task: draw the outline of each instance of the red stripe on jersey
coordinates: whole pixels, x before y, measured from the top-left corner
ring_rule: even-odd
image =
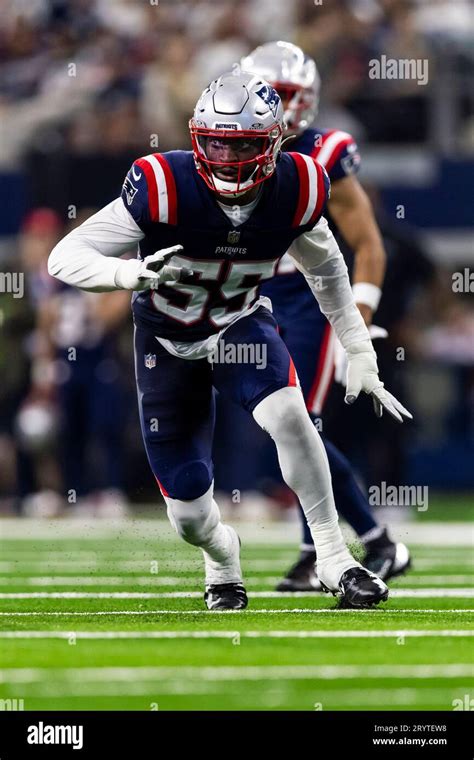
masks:
[[[337,130],[333,129],[335,130],[330,130],[324,135],[319,135],[320,139],[321,137],[320,143],[322,144],[315,145],[309,155],[313,158],[317,159],[317,157],[325,142],[329,137],[337,131]]]
[[[156,476],[155,477],[156,481],[158,485],[163,496],[168,497],[169,497],[169,493],[167,491]]]
[[[135,165],[138,165],[144,172],[147,184],[148,194],[148,200],[150,217],[151,221],[159,221],[158,190],[155,175],[152,167],[146,159],[141,158],[135,161]]]
[[[159,153],[153,155],[159,161],[165,176],[168,200],[168,223],[175,225],[177,224],[177,194],[176,185],[173,173],[166,159]]]
[[[288,387],[297,387],[297,376],[295,366],[291,357],[290,355],[289,357],[290,361],[288,379]]]
[[[317,198],[316,207],[309,221],[310,224],[314,223],[321,215],[325,204],[327,199],[326,190],[324,179],[324,169],[321,164],[316,161],[315,162],[317,173]]]
[[[295,162],[297,168],[299,180],[299,198],[295,214],[292,222],[292,226],[295,227],[299,226],[308,205],[309,197],[309,179],[308,170],[304,159],[300,154],[290,152],[289,154]]]
[[[324,393],[321,399],[319,414],[321,414],[323,410],[332,385],[334,380],[335,370],[335,365],[333,360],[331,359],[333,364],[328,383]]]
[[[342,139],[335,147],[331,155],[327,161],[325,167],[327,172],[329,173],[340,156],[344,148],[349,144],[353,142],[353,138],[349,136],[349,137]]]
[[[307,410],[311,411],[313,407],[316,395],[318,391],[323,373],[328,357],[328,347],[332,329],[329,323],[324,327],[324,332],[321,349],[317,365],[316,375],[306,401]],[[331,383],[329,383],[328,388],[330,387]]]

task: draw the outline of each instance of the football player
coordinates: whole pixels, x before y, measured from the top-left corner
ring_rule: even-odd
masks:
[[[377,415],[385,410],[399,421],[411,414],[385,389],[378,376],[376,357],[367,328],[354,301],[344,260],[322,214],[330,184],[324,168],[310,157],[297,153],[281,153],[284,108],[277,93],[262,77],[236,72],[222,75],[208,86],[197,103],[190,127],[192,150],[150,154],[135,161],[125,179],[122,195],[67,235],[51,252],[48,265],[50,274],[80,288],[99,291],[122,289],[133,291],[132,305],[135,327],[135,358],[140,420],[147,456],[164,498],[171,523],[182,538],[203,551],[205,568],[205,599],[208,609],[242,609],[248,604],[240,566],[240,541],[233,527],[223,524],[213,494],[212,449],[215,389],[248,410],[275,441],[284,481],[295,491],[307,517],[318,556],[318,576],[325,589],[339,596],[342,605],[367,607],[387,598],[389,590],[383,581],[356,562],[348,550],[339,527],[325,450],[308,414],[291,357],[278,333],[268,297],[258,296],[258,284],[273,276],[278,261],[293,243],[292,254],[348,354],[347,401],[353,402],[362,390],[371,395]],[[259,346],[266,362],[239,361],[240,348]],[[139,244],[138,258],[123,260],[119,256]]]
[[[286,137],[285,145],[288,149],[314,158],[326,168],[331,182],[331,195],[328,201],[328,210],[332,220],[354,252],[353,294],[358,307],[372,337],[384,337],[385,331],[372,324],[372,317],[379,303],[385,266],[385,255],[382,241],[368,197],[356,177],[360,162],[357,146],[349,133],[333,129],[322,129],[313,125],[318,106],[320,79],[315,62],[293,43],[279,41],[267,43],[257,48],[241,61],[241,69],[257,74],[268,80],[279,93],[285,109]],[[308,290],[305,278],[298,270],[291,255],[285,255],[280,261],[274,278],[263,285],[260,292],[270,297],[281,334],[295,363],[308,411],[315,421],[319,419],[336,370],[336,380],[345,383],[345,353],[332,328]],[[392,541],[385,527],[379,526],[345,456],[323,436],[330,467],[337,510],[355,530],[366,550],[364,565],[385,580],[404,572],[410,565],[410,553],[404,544]],[[321,590],[315,572],[316,553],[304,512],[300,510],[303,532],[299,558],[276,588],[283,591]]]

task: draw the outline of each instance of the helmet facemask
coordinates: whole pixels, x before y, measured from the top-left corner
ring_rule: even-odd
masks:
[[[189,122],[193,150],[197,170],[210,189],[220,195],[235,197],[244,194],[270,177],[274,171],[281,144],[283,131],[281,125],[275,124],[266,130],[212,129],[202,126],[193,118]],[[244,160],[232,160],[219,158],[219,152],[223,155],[245,153],[247,145],[255,144],[256,152],[252,157]],[[215,146],[210,145],[211,140],[215,140]],[[213,157],[208,156],[213,153]]]
[[[316,97],[313,90],[296,84],[285,82],[272,82],[272,85],[279,94],[284,106],[284,118],[286,126],[286,135],[293,134],[295,135],[307,129],[310,125],[310,118],[308,118],[308,112],[312,115],[316,107]]]

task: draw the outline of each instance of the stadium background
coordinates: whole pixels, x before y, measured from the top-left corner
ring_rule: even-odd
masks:
[[[385,380],[415,414],[415,423],[403,429],[366,417],[367,407],[341,412],[336,390],[327,429],[357,465],[366,485],[383,482],[429,486],[430,492],[471,493],[474,485],[474,313],[468,279],[464,279],[464,293],[453,290],[453,273],[472,267],[472,182],[474,162],[474,120],[469,108],[469,76],[472,72],[472,53],[469,49],[469,6],[461,0],[430,2],[398,0],[326,0],[322,2],[270,0],[159,2],[68,0],[3,3],[0,39],[0,270],[24,275],[24,297],[1,293],[0,370],[0,508],[3,513],[49,514],[63,510],[92,510],[101,503],[104,514],[114,514],[114,506],[126,503],[155,505],[159,496],[144,455],[138,426],[131,349],[131,323],[127,294],[99,295],[60,292],[45,270],[48,252],[65,231],[116,196],[133,158],[151,151],[190,147],[187,122],[201,88],[260,42],[280,38],[296,42],[316,59],[323,83],[318,124],[352,132],[362,153],[362,178],[377,207],[389,255],[385,310],[374,321],[390,327],[390,338],[380,351]],[[216,435],[217,489],[230,495],[237,489],[242,510],[262,508],[267,516],[280,517],[292,499],[272,475],[266,447],[258,430],[244,451],[232,451],[230,422],[223,416]],[[369,79],[369,60],[382,56],[429,61],[429,78],[425,86],[412,79]],[[66,353],[72,345],[88,359],[84,374]],[[55,336],[55,347],[46,339],[48,324]],[[77,490],[77,503],[66,500],[71,488]]]
[[[474,159],[474,122],[469,100],[472,16],[465,0],[242,0],[235,2],[200,0],[4,0],[0,5],[0,541],[0,713],[4,710],[307,710],[353,710],[472,710],[472,505],[474,486],[474,314],[468,276],[473,268],[472,194]],[[365,485],[418,485],[427,503],[389,508],[375,506],[380,522],[389,521],[394,540],[407,542],[414,558],[411,572],[390,582],[390,600],[376,610],[339,610],[327,594],[279,594],[274,587],[296,557],[299,530],[291,496],[278,479],[269,446],[251,420],[223,406],[216,435],[216,483],[225,518],[238,523],[249,608],[234,615],[208,611],[203,604],[202,562],[196,549],[179,541],[167,521],[159,492],[149,470],[140,437],[133,374],[129,293],[89,294],[62,287],[47,275],[46,259],[54,243],[65,231],[117,196],[132,159],[150,152],[190,146],[186,124],[201,88],[258,43],[279,38],[296,42],[318,61],[323,87],[318,125],[348,130],[359,141],[362,157],[361,178],[376,205],[389,259],[385,295],[375,321],[389,328],[390,337],[377,348],[384,380],[414,413],[415,422],[401,426],[376,419],[364,398],[349,410],[335,385],[323,425],[354,462]],[[427,85],[408,79],[369,79],[369,62],[382,56],[429,62]],[[347,733],[355,747],[361,737],[352,727]],[[127,505],[133,519],[117,519]]]

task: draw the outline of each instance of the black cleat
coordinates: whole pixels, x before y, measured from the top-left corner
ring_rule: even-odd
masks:
[[[378,576],[385,581],[405,573],[411,566],[411,559],[409,549],[402,543],[395,543],[389,538],[386,527],[384,528],[382,534],[371,541],[366,542],[365,547],[367,552],[362,564],[370,571]]]
[[[322,587],[315,570],[316,554],[315,550],[305,550],[301,552],[297,561],[290,569],[286,575],[277,586],[276,590],[282,592],[315,591],[321,591]]]
[[[388,599],[389,591],[385,583],[375,575],[364,568],[360,567],[354,567],[344,572],[339,582],[339,591],[332,591],[333,595],[339,597],[339,603],[338,607],[341,609],[366,609]],[[322,585],[323,591],[330,592],[328,588]]]
[[[204,596],[205,602],[209,610],[237,610],[246,608],[248,604],[248,599],[244,585],[237,583],[227,583],[223,584],[215,584],[207,587]]]

